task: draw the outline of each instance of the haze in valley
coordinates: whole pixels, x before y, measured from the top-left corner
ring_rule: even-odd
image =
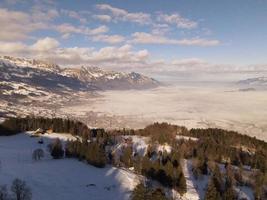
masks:
[[[86,117],[89,111],[97,112],[100,121],[101,116],[110,116],[110,123],[106,123],[106,128],[141,128],[153,122],[167,122],[184,126],[191,128],[203,128],[214,127],[237,131],[244,134],[257,137],[263,140],[267,140],[267,123],[265,119],[267,118],[267,110],[262,108],[267,108],[267,99],[266,90],[260,87],[256,89],[258,85],[250,86],[240,84],[238,80],[245,80],[265,73],[247,73],[207,73],[201,76],[197,76],[190,73],[180,73],[173,77],[168,77],[169,82],[165,82],[166,85],[150,90],[111,91],[100,92],[100,96],[90,99],[83,99],[82,103],[74,105],[65,105],[61,110],[67,113]],[[163,80],[167,77],[159,76],[158,79]],[[115,119],[118,118],[122,120],[122,122]]]

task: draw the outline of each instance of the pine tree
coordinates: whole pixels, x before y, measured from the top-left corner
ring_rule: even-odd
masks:
[[[155,189],[152,193],[150,198],[149,196],[149,199],[154,200],[167,200],[167,199],[163,191],[161,190],[163,189],[157,188],[159,189]]]
[[[141,183],[139,183],[135,188],[132,194],[131,199],[134,200],[143,200],[147,199],[147,190],[143,184]]]
[[[220,192],[222,195],[223,186],[223,182],[222,175],[220,171],[220,169],[218,165],[219,164],[216,164],[213,172],[212,178],[215,186],[218,192]]]
[[[133,164],[134,168],[134,169],[137,173],[141,173],[142,171],[142,157],[138,155],[136,156],[135,156]]]
[[[221,199],[220,195],[215,186],[213,179],[210,179],[207,190],[205,196],[205,198],[203,199],[208,200],[219,200]]]
[[[63,157],[64,155],[64,150],[63,150],[61,141],[58,139],[57,139],[52,143],[50,151],[51,152],[51,156],[55,159],[59,159]]]
[[[233,187],[233,176],[232,178],[231,174],[227,173],[226,178],[225,185],[225,189],[223,193],[223,199],[226,200],[234,200],[236,199],[236,195],[234,190]]]
[[[262,198],[263,194],[263,189],[262,185],[264,185],[264,174],[259,172],[255,174],[255,178],[254,191],[254,195],[256,200],[260,200]]]
[[[124,150],[122,155],[120,159],[122,163],[123,162],[124,163],[126,167],[131,167],[133,165],[132,162],[132,148],[130,147],[126,147]]]
[[[179,175],[179,177],[177,181],[177,185],[176,185],[177,187],[177,191],[181,194],[182,194],[186,193],[187,189],[186,182],[186,180],[182,171],[182,169]]]
[[[104,150],[100,145],[95,142],[89,144],[85,152],[85,159],[86,159],[88,163],[100,168],[105,167],[106,161],[106,156]]]
[[[151,166],[151,164],[148,156],[146,155],[145,155],[142,160],[142,169],[141,173],[145,175],[149,170]]]

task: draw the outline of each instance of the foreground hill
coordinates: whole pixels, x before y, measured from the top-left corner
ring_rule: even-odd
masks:
[[[139,181],[139,177],[133,173],[125,170],[109,166],[101,169],[86,164],[73,159],[69,159],[53,160],[50,155],[46,150],[46,146],[56,137],[60,137],[62,140],[71,139],[70,135],[61,136],[56,134],[52,134],[48,137],[43,137],[44,144],[38,144],[39,138],[30,138],[30,134],[17,134],[19,135],[12,136],[0,137],[0,156],[1,160],[0,175],[0,185],[6,184],[10,186],[12,181],[16,178],[25,180],[32,191],[33,200],[46,200],[50,199],[57,200],[71,200],[75,199],[83,200],[90,199],[94,200],[115,199],[121,200],[125,199],[129,199],[131,192]],[[45,158],[39,161],[32,161],[32,154],[33,150],[41,147],[45,152]]]
[[[83,199],[90,196],[90,199],[107,199],[107,194],[110,199],[152,199],[161,196],[157,199],[176,199],[180,200],[207,199],[225,199],[229,200],[244,199],[266,199],[267,190],[266,167],[267,143],[245,135],[220,129],[190,129],[165,123],[154,123],[143,129],[135,130],[118,130],[90,129],[83,123],[67,119],[53,118],[28,118],[11,118],[0,124],[0,158],[1,162],[0,185],[8,184],[16,178],[25,179],[33,191],[34,199],[43,195],[49,199],[67,199],[74,194],[80,194],[78,199]],[[39,149],[45,153],[45,157],[40,159],[32,159],[31,155]],[[26,134],[18,134],[19,132],[37,130],[30,133],[32,137]],[[110,197],[105,191],[110,192]]]

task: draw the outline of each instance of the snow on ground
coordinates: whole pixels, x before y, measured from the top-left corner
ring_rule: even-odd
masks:
[[[100,169],[74,159],[67,159],[53,160],[47,150],[47,145],[53,140],[58,138],[63,141],[78,139],[70,134],[63,134],[55,133],[45,134],[41,136],[44,140],[44,144],[38,144],[40,137],[30,137],[33,132],[29,132],[11,136],[0,136],[0,185],[5,184],[10,185],[15,178],[19,178],[25,180],[32,190],[33,194],[33,199],[44,200],[50,199],[57,200],[71,200],[75,198],[78,200],[92,199],[93,200],[116,199],[120,200],[129,199],[131,192],[142,178],[142,177],[126,169],[120,169],[110,166]],[[199,200],[204,198],[209,177],[205,176],[195,179],[192,172],[192,161],[183,159],[182,164],[184,175],[186,179],[187,191],[182,197],[175,191],[168,191],[168,193],[176,199],[189,200]],[[149,137],[133,136],[123,136],[126,138],[132,138],[133,144],[133,148],[142,155],[146,153]],[[235,189],[240,199],[245,198],[249,200],[253,200],[253,193],[250,187],[235,187]],[[40,161],[32,161],[32,152],[38,148],[42,148],[45,152],[45,158]],[[119,143],[116,149],[119,150],[123,143]],[[223,165],[220,165],[222,172],[224,171]],[[158,146],[163,148],[164,146]]]
[[[198,141],[198,138],[185,136],[179,135],[177,135],[176,138],[178,140],[187,140]]]
[[[253,192],[251,188],[246,186],[238,186],[240,187],[235,187],[235,191],[237,192],[238,196],[238,200],[254,200],[254,197]]]
[[[167,153],[171,153],[172,149],[172,147],[168,144],[165,143],[164,145],[157,145],[156,150],[157,148],[157,152],[161,151],[162,152],[166,151]]]
[[[134,152],[138,153],[139,155],[144,156],[146,154],[149,140],[150,139],[149,137],[135,136],[124,136],[124,138],[130,138],[132,139],[133,147]]]
[[[58,200],[71,200],[75,199],[80,200],[85,200],[90,199],[94,200],[117,199],[128,199],[131,192],[139,180],[138,176],[125,170],[108,166],[102,169],[94,167],[82,162],[80,162],[75,159],[67,159],[53,160],[48,153],[46,147],[57,134],[44,135],[44,145],[38,144],[39,138],[32,138],[27,134],[22,133],[14,136],[4,136],[0,137],[0,158],[1,162],[0,175],[0,184],[6,184],[10,185],[14,178],[19,178],[25,180],[32,190],[33,196],[33,200],[45,200],[49,199]],[[46,154],[44,159],[40,161],[32,161],[32,152],[37,148],[41,148],[45,150]],[[61,139],[67,140],[69,136],[68,137],[62,136]],[[95,186],[90,186],[90,184],[95,184]]]
[[[49,93],[45,91],[44,92],[44,88],[38,87],[34,87],[28,84],[22,83],[13,82],[9,81],[2,81],[1,83],[0,81],[0,85],[8,86],[13,88],[12,90],[8,89],[9,90],[3,90],[2,93],[6,95],[19,94],[29,96],[31,94],[33,94],[39,96],[49,95]]]
[[[76,140],[80,137],[76,136],[74,136],[68,133],[46,133],[42,135],[40,135],[44,138],[56,139],[57,138],[61,140],[61,141],[65,141],[69,140],[71,141]],[[28,135],[32,135],[34,132],[34,131],[30,131],[25,133]]]
[[[150,139],[149,137],[139,136],[135,135],[133,136],[124,136],[124,138],[131,138],[133,146],[133,150],[139,154],[140,155],[144,156],[146,154]],[[158,153],[160,151],[162,152],[166,151],[167,153],[171,153],[172,147],[168,144],[165,143],[164,145],[160,145],[160,144],[155,145],[155,149]]]
[[[184,175],[186,179],[187,191],[183,196],[182,199],[185,200],[197,200],[204,199],[205,193],[206,188],[208,183],[208,176],[203,176],[197,180],[194,177],[192,171],[192,162],[189,160],[183,160],[182,164]]]

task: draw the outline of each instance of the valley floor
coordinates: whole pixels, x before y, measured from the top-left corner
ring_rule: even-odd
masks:
[[[100,94],[102,95],[92,99],[80,98],[81,102],[78,104],[74,102],[70,104],[66,104],[59,109],[60,112],[79,118],[90,126],[109,128],[142,128],[149,124],[156,122],[168,122],[173,124],[182,125],[191,128],[219,128],[236,131],[263,140],[267,141],[267,124],[265,119],[267,118],[267,109],[261,109],[267,107],[267,98],[266,91],[240,91],[236,88],[232,86],[226,87],[218,86],[214,87],[206,86],[170,86],[168,87],[160,87],[152,90],[136,91],[107,91]]]

